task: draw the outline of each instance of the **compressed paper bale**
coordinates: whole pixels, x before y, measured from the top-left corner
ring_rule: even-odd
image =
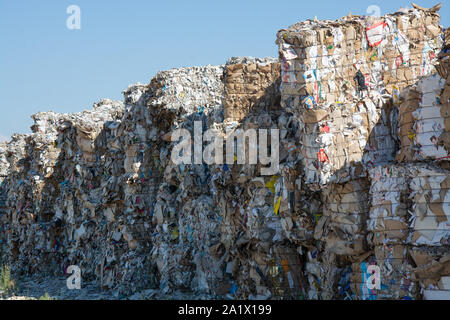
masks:
[[[324,204],[323,219],[328,219],[322,227],[324,229],[321,239],[327,243],[327,250],[342,255],[355,255],[363,253],[366,249],[365,237],[366,235],[366,221],[369,210],[369,199],[368,195],[369,185],[367,180],[361,179],[342,184],[329,184],[323,191],[323,202]]]
[[[237,280],[238,289],[241,296],[247,299],[255,299],[259,297],[270,298],[297,299],[305,299],[305,279],[303,279],[302,268],[303,268],[299,254],[295,248],[278,245],[273,246],[255,246],[253,254],[249,252],[245,260],[240,260],[240,274]]]
[[[413,247],[409,248],[409,253],[414,261],[415,267],[413,270],[415,279],[420,285],[421,289],[432,290],[448,290],[447,284],[448,280],[447,280],[450,273],[450,257],[448,251],[448,246],[434,247],[432,248],[423,246],[421,247]]]
[[[450,182],[450,172],[435,166],[422,166],[416,168],[412,166],[410,175],[411,177],[409,184],[411,192],[409,197],[413,203],[410,212],[412,214],[411,225],[412,232],[410,242],[414,245],[448,245],[450,237],[450,196],[449,192]]]
[[[371,275],[367,273],[367,268],[371,265],[376,265],[374,254],[373,256],[373,250],[365,253],[357,257],[352,261],[351,266],[351,272],[349,281],[350,283],[351,298],[355,300],[376,300],[376,292],[373,288],[372,290],[368,288],[368,277]]]
[[[407,210],[405,202],[408,189],[408,173],[406,168],[402,166],[387,165],[385,166],[379,166],[369,170],[371,181],[370,192],[372,196],[372,202],[370,210],[369,219],[367,222],[367,229],[372,232],[371,237],[371,243],[378,245],[385,243],[403,243],[406,239],[409,233],[407,221]]]
[[[304,273],[309,283],[307,295],[308,300],[329,300],[352,299],[352,293],[350,289],[351,275],[351,263],[344,259],[340,259],[336,254],[321,246],[308,250]]]
[[[180,209],[181,211],[178,215],[178,221],[175,221],[176,225],[168,228],[167,231],[160,230],[158,235],[153,240],[154,245],[153,252],[154,259],[162,259],[164,265],[160,269],[162,290],[166,286],[176,288],[181,286],[190,287],[194,290],[213,293],[218,284],[223,278],[222,267],[224,262],[225,256],[217,237],[219,225],[219,220],[217,216],[210,216],[213,209],[213,199],[202,195],[200,198],[187,201]],[[179,274],[183,274],[183,281],[181,284]]]
[[[150,86],[156,95],[146,103],[152,108],[164,107],[169,110],[174,111],[180,110],[183,113],[191,114],[197,112],[199,107],[203,106],[209,108],[222,103],[224,86],[221,80],[223,73],[223,66],[207,66],[203,67],[195,67],[175,69],[159,72],[151,81]],[[154,110],[158,112],[162,110]]]
[[[299,171],[282,167],[279,175],[256,178],[252,178],[252,171],[250,166],[233,166],[229,176],[226,171],[219,170],[215,172],[214,193],[227,208],[220,210],[226,214],[222,219],[222,239],[234,262],[239,264],[239,270],[233,273],[236,283],[238,297],[251,298],[300,298],[301,279],[299,274],[301,257],[294,251],[288,255],[296,258],[292,262],[281,253],[274,249],[287,240],[295,242],[308,242],[312,240],[312,229],[308,225],[310,218],[303,212],[297,210],[298,203],[302,196],[295,191],[299,177]],[[280,205],[276,214],[276,199],[280,199]],[[281,268],[292,270],[287,273],[280,273]],[[235,194],[241,194],[238,198],[231,196]],[[250,180],[240,179],[247,176]],[[288,261],[283,266],[283,259]],[[242,174],[234,176],[235,172]]]
[[[398,134],[401,141],[401,149],[398,153],[396,159],[399,161],[436,160],[448,160],[448,139],[447,134],[450,124],[448,120],[448,100],[444,97],[443,92],[445,85],[445,81],[438,73],[423,78],[411,87],[406,88],[402,95],[404,99],[400,106],[399,123]]]
[[[413,273],[413,267],[408,255],[407,247],[403,245],[390,245],[374,246],[374,252],[368,252],[362,255],[352,264],[351,287],[355,299],[368,300],[389,300],[418,299],[419,295],[416,280]],[[375,267],[375,273],[369,272],[369,268]],[[375,279],[377,272],[380,280],[378,284]],[[373,289],[368,285],[374,285]]]
[[[256,113],[260,109],[267,111],[271,108],[278,105],[280,97],[279,90],[279,82],[280,74],[278,61],[273,58],[267,58],[263,59],[255,58],[232,58],[227,61],[224,73],[225,94],[224,101],[224,117],[231,120],[240,121],[250,113]]]
[[[377,290],[380,298],[397,299],[405,299],[405,297],[414,299],[418,299],[418,290],[412,274],[412,267],[410,259],[408,255],[406,246],[398,245],[375,246],[375,255],[377,263],[381,270],[381,290]]]

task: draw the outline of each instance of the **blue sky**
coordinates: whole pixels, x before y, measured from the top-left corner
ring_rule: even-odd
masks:
[[[316,16],[320,19],[337,19],[349,13],[364,15],[369,5],[379,5],[382,14],[394,12],[401,7],[411,6],[409,1],[396,0],[386,1],[362,0],[341,1],[259,0],[222,0],[158,1],[146,0],[109,1],[103,0],[44,0],[38,1],[0,0],[0,93],[0,139],[13,133],[27,133],[32,123],[30,115],[39,111],[76,112],[91,108],[92,104],[102,98],[122,99],[122,91],[130,84],[139,82],[147,84],[156,72],[176,67],[224,63],[229,57],[249,55],[259,57],[276,56],[275,34],[280,29],[300,21]],[[69,5],[78,5],[81,10],[81,30],[69,30],[66,26],[67,15],[66,10]],[[441,24],[445,27],[449,26],[450,15],[449,4],[443,1]],[[414,1],[424,7],[431,7],[439,1]]]

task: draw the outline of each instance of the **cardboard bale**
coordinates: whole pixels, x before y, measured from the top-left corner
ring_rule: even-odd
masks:
[[[450,259],[448,246],[432,247],[421,246],[419,247],[412,247],[408,250],[414,262],[415,268],[413,269],[415,280],[419,283],[421,290],[424,299],[429,299],[436,294],[440,296],[443,294],[448,296],[447,292],[449,291],[448,281],[450,274]]]
[[[367,222],[367,229],[371,232],[369,235],[369,242],[374,245],[381,245],[387,243],[404,243],[409,235],[408,213],[405,201],[407,197],[408,189],[408,171],[404,166],[387,165],[383,166],[377,166],[369,171],[371,182],[370,192],[371,194],[371,202],[369,218]]]
[[[225,91],[224,106],[224,118],[235,121],[240,121],[250,113],[257,113],[259,109],[268,111],[275,106],[279,106],[280,95],[279,91],[280,77],[280,65],[276,59],[272,58],[259,59],[259,58],[235,57],[228,60],[225,67],[224,78]]]
[[[446,84],[446,78],[442,78],[438,73],[423,78],[412,86],[408,87],[401,93],[402,101],[399,105],[399,122],[398,133],[401,144],[401,148],[396,156],[396,160],[401,162],[408,161],[435,160],[448,160],[448,143],[450,124],[450,120],[448,120],[449,102],[446,92],[450,90]]]
[[[320,243],[314,248],[310,247],[307,252],[306,269],[305,267],[304,273],[308,280],[308,300],[349,300],[354,299],[351,286],[352,277],[351,261],[341,256],[336,255],[333,251],[328,250],[325,243]]]
[[[413,166],[410,167],[410,178],[409,185],[410,191],[409,200],[413,203],[408,211],[411,213],[410,224],[411,228],[410,243],[416,246],[426,245],[429,246],[441,246],[450,244],[450,196],[449,192],[450,184],[450,171],[431,165],[422,165],[417,167]]]
[[[324,210],[322,219],[328,220],[323,224],[319,224],[325,231],[316,230],[316,236],[320,231],[321,235],[320,240],[326,242],[326,247],[328,251],[333,252],[338,255],[359,255],[363,253],[367,250],[366,237],[366,222],[369,211],[369,198],[368,194],[369,188],[369,182],[365,179],[360,179],[342,184],[329,184],[323,191],[323,206]]]

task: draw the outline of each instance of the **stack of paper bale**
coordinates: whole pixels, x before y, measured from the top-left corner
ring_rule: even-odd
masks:
[[[391,232],[398,234],[398,217],[387,219],[389,227],[376,225],[374,209],[369,210],[371,201],[378,201],[377,191],[369,192],[368,169],[394,161],[400,141],[397,137],[398,111],[395,107],[402,89],[417,82],[420,77],[435,73],[434,64],[442,47],[442,29],[439,25],[438,6],[431,9],[425,9],[414,5],[412,9],[379,18],[372,17],[348,16],[336,21],[305,21],[281,30],[277,34],[280,56],[282,82],[281,87],[281,107],[297,117],[299,125],[305,186],[312,190],[321,190],[323,214],[319,211],[319,220],[315,230],[315,238],[322,242],[317,244],[318,252],[311,250],[306,269],[310,284],[310,296],[344,298],[374,298],[361,279],[361,265],[373,262],[374,257],[368,250],[375,245],[375,251],[380,259],[386,254],[377,243],[366,241],[367,227],[373,233],[378,229],[380,238]]]
[[[137,285],[143,280],[135,278],[126,278],[130,270],[129,265],[139,265],[141,260],[134,251],[145,252],[145,248],[138,247],[131,236],[130,223],[135,218],[131,215],[127,219],[123,207],[123,185],[122,181],[124,156],[122,151],[118,149],[117,130],[123,115],[124,105],[120,102],[107,100],[103,100],[94,106],[94,110],[83,115],[77,114],[66,117],[59,126],[59,141],[62,146],[62,152],[60,157],[62,162],[62,176],[60,180],[60,195],[56,202],[57,210],[64,219],[64,241],[62,245],[65,249],[64,259],[62,265],[64,271],[70,264],[79,266],[87,279],[96,279],[102,287],[111,288],[119,287],[124,291],[128,290],[128,285]]]
[[[239,298],[299,298],[303,296],[300,256],[295,245],[284,245],[282,240],[287,238],[283,230],[292,231],[291,237],[308,237],[293,222],[289,200],[295,189],[294,185],[299,173],[295,170],[285,173],[288,187],[284,186],[284,178],[277,176],[260,176],[260,165],[224,164],[166,166],[165,181],[160,190],[161,198],[156,205],[155,214],[163,227],[155,239],[158,243],[154,251],[161,277],[160,287],[164,290],[183,288],[211,293],[218,297]],[[255,70],[262,70],[260,76],[252,83],[242,83],[240,98],[248,102],[238,119],[223,117],[225,105],[237,97],[227,90],[218,107],[198,108],[197,112],[173,121],[194,134],[194,121],[201,121],[203,130],[214,129],[217,135],[223,137],[225,145],[230,134],[239,130],[254,128],[283,128],[288,125],[289,117],[281,117],[274,112],[279,93],[275,78],[264,74],[277,66],[271,59],[232,58],[227,63],[228,71],[224,76],[226,85],[233,65],[237,64],[241,77],[250,77]],[[260,90],[259,100],[254,102],[255,93],[249,89],[251,85],[272,90]],[[295,128],[290,128],[290,133],[286,133],[286,142],[295,140]],[[284,161],[291,156],[286,152]],[[313,238],[310,227],[309,237]]]
[[[329,250],[324,242],[319,242],[313,247],[308,250],[306,266],[304,273],[308,280],[309,285],[308,292],[308,299],[317,300],[350,300],[355,298],[354,290],[352,280],[353,272],[351,263],[361,256],[356,256],[351,259],[347,256],[343,255],[339,255],[334,252]]]
[[[406,297],[416,298],[417,288],[412,280],[412,272],[413,266],[408,258],[407,241],[410,230],[407,202],[409,189],[409,175],[408,168],[404,166],[388,165],[372,168],[369,174],[372,180],[371,189],[372,200],[370,214],[370,218],[367,223],[370,232],[369,241],[374,247],[375,264],[380,268],[380,276],[382,281],[378,290],[371,290],[370,295],[380,298],[399,299]],[[365,290],[370,291],[362,279],[357,285],[362,287],[360,294],[364,299]],[[366,262],[362,262],[360,269],[356,270],[363,278],[363,273],[367,270]]]
[[[444,289],[438,285],[440,279],[449,276],[448,254],[450,231],[449,227],[448,188],[449,171],[433,164],[417,163],[396,164],[380,166],[370,170],[372,202],[368,227],[370,233],[369,238],[375,249],[372,262],[380,267],[381,287],[369,293],[374,297],[384,299],[416,299],[428,289]],[[426,269],[429,273],[425,274]]]
[[[398,132],[401,139],[401,148],[396,157],[401,163],[378,166],[370,170],[371,187],[370,191],[371,199],[370,218],[367,223],[369,232],[368,242],[374,247],[374,254],[353,265],[352,283],[357,297],[365,299],[409,299],[424,298],[431,299],[448,297],[449,255],[449,239],[450,235],[449,220],[450,211],[447,198],[449,173],[448,169],[447,132],[446,126],[448,101],[446,83],[448,75],[448,64],[441,52],[441,61],[436,66],[438,73],[423,77],[415,84],[404,89],[397,97],[396,105],[399,109],[399,127]],[[370,275],[367,270],[370,263],[380,267],[381,286],[370,291],[365,282]]]
[[[226,272],[229,278],[220,289],[224,292],[229,288],[228,295],[246,299],[301,299],[306,297],[306,280],[303,275],[305,252],[301,245],[313,242],[314,214],[318,209],[318,200],[302,189],[302,169],[299,162],[298,127],[297,120],[279,107],[279,65],[271,59],[232,58],[227,63],[224,77],[225,87],[225,120],[223,125],[218,127],[226,142],[230,141],[234,134],[251,130],[266,129],[270,133],[267,137],[269,149],[272,143],[270,130],[279,130],[280,144],[279,153],[279,168],[267,176],[261,169],[269,167],[258,163],[253,165],[236,163],[214,166],[213,177],[215,202],[221,210],[221,236],[227,255],[227,267]],[[237,109],[230,108],[237,101],[247,101]],[[251,142],[243,147],[248,157]],[[258,99],[254,101],[256,87]],[[257,151],[262,146],[256,146]]]
[[[303,266],[302,250],[300,244],[312,241],[313,224],[308,213],[297,208],[298,204],[294,203],[295,178],[300,177],[296,170],[281,167],[279,173],[273,176],[259,176],[255,173],[259,170],[258,166],[240,165],[235,164],[223,166],[216,169],[213,176],[214,198],[222,216],[220,218],[221,241],[227,255],[227,272],[230,276],[228,283],[223,286],[230,288],[232,294],[239,298],[252,299],[272,298],[297,299],[305,298],[305,282],[302,272]]]
[[[438,73],[423,77],[415,84],[404,89],[398,98],[397,104],[399,109],[399,136],[401,140],[401,148],[398,153],[397,160],[403,163],[376,167],[370,171],[372,203],[369,226],[371,242],[375,247],[374,263],[381,267],[382,282],[380,290],[371,290],[370,295],[379,298],[418,298],[423,297],[427,299],[448,298],[448,281],[450,263],[449,248],[450,229],[449,224],[450,210],[447,197],[449,173],[448,169],[447,130],[448,89],[446,84],[448,76],[448,64],[441,54],[441,61],[436,67]]]
[[[400,145],[396,160],[402,163],[377,167],[370,171],[372,182],[371,191],[372,199],[371,218],[368,223],[371,241],[375,248],[375,263],[381,267],[382,285],[381,290],[376,290],[371,293],[379,298],[418,298],[423,297],[428,299],[448,297],[449,255],[448,256],[450,234],[449,221],[450,210],[447,197],[449,173],[448,168],[448,126],[447,122],[449,101],[448,68],[448,57],[445,46],[439,56],[439,61],[436,65],[437,72],[420,78],[416,83],[405,88],[394,100],[399,109],[398,130]]]
[[[316,213],[316,224],[313,237],[318,241],[308,251],[305,273],[309,281],[309,290],[308,295],[310,299],[351,299],[353,295],[350,286],[350,278],[352,274],[351,263],[358,257],[366,252],[369,247],[366,240],[366,221],[368,217],[370,196],[368,183],[366,179],[359,179],[340,184],[331,183],[324,188],[321,193],[321,210]]]
[[[149,84],[135,84],[124,90],[124,101],[101,100],[89,111],[74,114],[40,113],[33,116],[32,135],[14,135],[8,143],[0,145],[0,239],[6,242],[6,257],[14,272],[29,274],[63,274],[71,264],[81,267],[83,280],[96,280],[101,288],[114,290],[117,297],[151,287],[168,296],[194,295],[211,298],[240,299],[407,299],[447,297],[449,276],[448,146],[447,117],[449,89],[447,33],[443,36],[436,7],[427,9],[416,6],[380,18],[349,15],[336,21],[306,21],[277,32],[281,59],[234,57],[224,65],[174,69],[157,73]],[[203,133],[209,129],[222,139],[223,151],[212,164],[195,156],[200,144],[202,155],[210,145]],[[186,163],[177,164],[172,161],[183,140],[173,139],[178,128],[191,137],[186,146],[193,151]],[[261,162],[261,138],[258,129],[267,129],[267,157],[274,156],[272,166]],[[251,136],[243,146],[233,143],[232,163],[227,161],[227,145],[241,132]],[[381,283],[375,288],[369,287],[373,265],[380,268]],[[249,163],[249,149],[257,150],[259,162]],[[252,142],[251,129],[257,136]]]
[[[151,257],[157,267],[159,278],[159,288],[165,293],[172,293],[176,290],[213,294],[216,286],[224,274],[218,226],[220,220],[218,210],[214,205],[210,189],[210,175],[208,167],[202,163],[196,164],[192,155],[191,163],[176,165],[171,162],[172,148],[179,142],[171,140],[171,135],[175,129],[185,129],[191,134],[192,142],[196,139],[194,135],[194,122],[200,122],[202,131],[210,126],[212,122],[223,121],[222,101],[224,93],[222,78],[224,73],[222,65],[176,69],[158,73],[149,85],[149,94],[145,104],[150,121],[144,128],[149,135],[154,161],[144,161],[143,166],[150,166],[152,171],[160,175],[158,186],[154,193],[151,213],[155,227],[152,239],[153,247]],[[203,145],[202,137],[199,145]]]
[[[404,12],[399,12],[379,18],[372,17],[348,16],[335,21],[305,21],[279,31],[276,37],[280,52],[282,83],[281,96],[281,104],[299,117],[302,133],[302,152],[304,156],[305,178],[306,183],[318,188],[330,182],[343,182],[353,178],[366,176],[366,168],[392,161],[396,153],[395,142],[391,129],[394,116],[390,112],[392,108],[389,98],[403,88],[416,82],[419,77],[431,73],[434,69],[433,64],[442,46],[441,30],[437,10],[414,8]]]
[[[153,239],[154,248],[152,258],[156,263],[159,273],[160,288],[167,293],[182,289],[209,293],[219,297],[243,297],[247,298],[292,297],[298,298],[302,296],[301,261],[295,245],[283,246],[284,230],[293,238],[312,238],[312,227],[306,235],[306,225],[301,221],[310,218],[299,216],[292,219],[290,201],[294,199],[295,182],[299,174],[298,169],[286,174],[286,187],[283,179],[276,176],[261,177],[258,165],[220,164],[195,164],[175,165],[168,161],[175,143],[165,144],[160,140],[171,141],[171,130],[182,128],[193,134],[196,120],[201,123],[202,130],[215,129],[217,135],[224,137],[224,143],[234,130],[254,128],[279,128],[286,131],[286,143],[295,141],[295,126],[289,127],[289,117],[275,114],[279,94],[276,77],[272,72],[276,66],[272,59],[234,58],[227,61],[228,72],[223,73],[223,67],[192,68],[160,73],[151,81],[150,88],[156,94],[151,94],[148,103],[151,120],[158,126],[157,130],[150,128],[152,133],[156,132],[157,151],[161,154],[161,165],[164,169],[164,180],[159,186],[153,211],[156,227]],[[240,98],[248,102],[239,119],[229,118],[224,121],[224,111],[229,102],[238,98],[230,91],[223,91],[223,84],[233,77],[231,70],[236,63],[240,76],[250,78],[257,69],[261,75],[251,83],[241,83]],[[167,89],[177,86],[177,81],[183,82],[186,94],[180,98]],[[284,159],[295,164],[296,156],[285,151]],[[249,89],[252,85],[261,88],[257,93]],[[205,147],[206,143],[200,142]]]
[[[85,269],[87,279],[92,276],[93,256],[97,254],[94,241],[80,241],[82,239],[86,240],[85,224],[91,231],[96,225],[96,210],[101,199],[101,193],[94,181],[102,177],[99,171],[102,167],[98,165],[100,158],[95,155],[97,134],[102,131],[104,122],[120,115],[121,103],[105,100],[94,106],[94,110],[75,114],[40,113],[34,116],[33,134],[23,137],[23,150],[14,139],[8,144],[11,150],[10,171],[8,176],[9,192],[9,223],[8,238],[10,263],[14,270],[30,273],[36,272],[60,274],[71,264],[80,264]]]

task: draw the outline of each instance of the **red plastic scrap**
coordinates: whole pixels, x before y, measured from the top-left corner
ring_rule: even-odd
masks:
[[[400,55],[395,59],[396,67],[399,68],[403,63],[403,59],[402,55]]]
[[[321,162],[325,162],[329,161],[324,149],[320,149],[318,153],[318,160]]]
[[[324,124],[324,126],[323,124],[320,128],[320,132],[323,133],[328,133],[330,132],[330,128],[329,126]]]

